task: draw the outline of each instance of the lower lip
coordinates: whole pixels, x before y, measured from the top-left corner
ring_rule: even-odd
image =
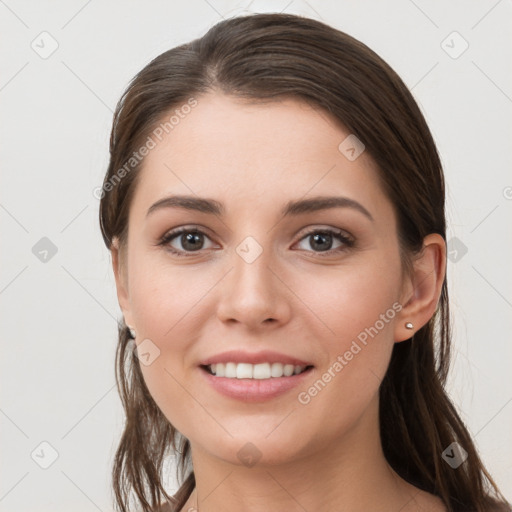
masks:
[[[199,369],[213,388],[220,393],[228,397],[248,402],[259,402],[268,400],[279,396],[301,384],[310,374],[313,369],[312,367],[300,374],[294,375],[287,377],[279,377],[267,379],[244,379],[216,377],[200,366]]]

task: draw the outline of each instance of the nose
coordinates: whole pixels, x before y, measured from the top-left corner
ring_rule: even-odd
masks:
[[[223,281],[217,312],[219,319],[224,322],[242,324],[250,330],[281,326],[288,322],[291,314],[291,306],[289,302],[293,295],[287,287],[269,250],[265,248],[254,261],[235,251],[232,260],[232,269]]]

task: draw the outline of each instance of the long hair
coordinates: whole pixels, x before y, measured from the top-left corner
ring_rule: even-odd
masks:
[[[374,52],[358,40],[319,21],[289,14],[258,14],[231,18],[216,24],[202,37],[165,52],[154,59],[133,78],[117,105],[110,140],[110,161],[104,181],[100,209],[100,225],[105,243],[110,250],[115,237],[123,245],[126,241],[128,213],[140,166],[132,155],[175,109],[184,109],[203,94],[218,92],[255,101],[292,98],[304,101],[336,118],[349,132],[357,135],[378,167],[380,184],[393,205],[398,221],[398,235],[404,269],[409,270],[412,258],[422,247],[423,238],[430,233],[439,233],[446,241],[445,190],[442,166],[434,141],[420,109],[399,76]],[[447,282],[445,278],[435,315],[411,339],[395,344],[389,367],[380,387],[380,432],[385,457],[393,469],[408,482],[441,498],[449,512],[509,510],[508,505],[482,463],[469,433],[444,388],[449,366],[451,333]],[[152,398],[145,384],[127,327],[121,321],[116,356],[116,379],[126,416],[126,422],[113,464],[113,484],[117,510],[128,512],[131,494],[145,512],[157,510],[163,499],[177,511],[184,505],[195,485],[194,471],[190,468],[190,443],[169,423]],[[167,455],[178,454],[179,491],[173,496],[166,494],[162,471]],[[455,441],[467,452],[467,460],[455,470],[442,459],[443,453]]]

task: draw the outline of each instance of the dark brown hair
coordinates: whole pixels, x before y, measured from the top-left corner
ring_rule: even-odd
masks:
[[[204,94],[218,92],[254,101],[293,98],[304,101],[330,114],[361,140],[378,167],[383,188],[394,206],[398,221],[398,234],[405,268],[409,270],[412,257],[421,250],[424,236],[436,232],[446,238],[443,170],[432,136],[413,97],[397,74],[377,55],[364,44],[346,34],[318,21],[287,14],[258,14],[227,19],[214,26],[203,37],[165,52],[154,59],[134,77],[117,105],[110,140],[110,162],[105,178],[100,208],[100,224],[105,243],[110,250],[115,237],[125,244],[128,225],[128,213],[141,163],[127,169],[126,164],[151,133],[171,111]],[[380,387],[380,430],[385,457],[395,471],[410,483],[441,498],[450,512],[510,510],[481,461],[469,433],[444,389],[449,363],[451,335],[447,284],[445,279],[437,309],[431,320],[407,341],[395,344],[387,373]],[[113,485],[118,511],[129,511],[129,497],[133,494],[144,512],[158,509],[163,497],[177,511],[184,505],[195,485],[194,474],[190,467],[190,444],[168,421],[153,400],[145,384],[124,320],[119,327],[119,341],[116,356],[116,377],[126,416],[126,423],[115,457],[113,472]],[[173,498],[164,489],[162,470],[168,456],[179,452],[179,478],[183,483]],[[455,440],[468,453],[468,459],[457,469],[452,469],[442,458],[442,452]]]

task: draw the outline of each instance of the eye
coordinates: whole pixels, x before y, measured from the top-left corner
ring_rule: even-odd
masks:
[[[204,247],[205,240],[210,240],[206,234],[197,228],[191,228],[183,227],[167,233],[163,236],[159,244],[166,247],[171,252],[179,256],[192,256],[192,253],[211,248],[211,246]]]
[[[329,255],[346,250],[354,246],[355,242],[352,238],[340,231],[329,229],[317,229],[308,232],[305,236],[302,237],[299,243],[305,241],[307,245],[313,249],[313,252],[320,253],[325,253],[319,256]],[[333,244],[336,240],[340,243],[337,247],[333,248]],[[309,250],[306,246],[300,249]]]
[[[163,246],[172,253],[180,257],[185,257],[194,256],[194,253],[198,253],[202,250],[212,248],[213,244],[208,236],[202,231],[195,227],[182,227],[167,233],[162,237],[158,245]],[[320,256],[330,256],[348,249],[355,245],[355,241],[343,232],[331,229],[316,229],[308,232],[300,239],[299,244],[306,243],[316,253]],[[306,247],[299,247],[300,250],[312,251]],[[210,245],[205,247],[205,241],[210,241]],[[339,245],[333,248],[333,243],[337,241]]]

